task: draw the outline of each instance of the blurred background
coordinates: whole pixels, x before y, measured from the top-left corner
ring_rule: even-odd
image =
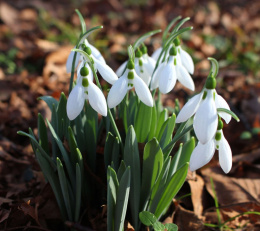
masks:
[[[37,225],[38,217],[50,210],[51,203],[36,216],[28,203],[22,203],[22,207],[17,207],[17,203],[21,203],[45,190],[43,194],[50,200],[55,200],[49,196],[51,190],[44,185],[44,180],[39,180],[42,176],[32,153],[28,139],[17,135],[18,130],[28,131],[28,126],[35,130],[38,112],[43,113],[45,117],[50,118],[50,114],[44,102],[37,101],[37,97],[44,95],[50,95],[58,99],[63,90],[68,95],[69,81],[70,75],[66,73],[66,68],[65,64],[69,53],[76,43],[81,30],[79,19],[74,9],[79,9],[85,19],[88,28],[100,25],[105,27],[90,36],[89,41],[99,49],[112,69],[116,70],[122,62],[127,59],[126,49],[129,44],[133,44],[138,37],[151,30],[160,29],[164,30],[169,22],[179,15],[192,18],[184,26],[193,26],[193,30],[182,35],[182,45],[191,55],[196,65],[193,77],[195,82],[197,93],[202,88],[210,68],[207,57],[214,57],[219,61],[220,67],[217,90],[227,101],[232,109],[241,119],[240,124],[232,120],[229,126],[224,128],[225,135],[231,146],[234,156],[234,166],[230,176],[254,179],[254,182],[243,182],[241,191],[246,190],[251,196],[240,197],[234,202],[238,203],[247,202],[254,203],[253,210],[259,210],[260,191],[259,187],[260,143],[260,1],[255,0],[223,0],[215,1],[183,0],[174,1],[158,0],[58,0],[32,0],[2,0],[0,4],[0,172],[0,225],[10,225],[15,218],[13,227],[26,225],[29,221]],[[182,105],[192,93],[178,84],[171,93],[163,97],[164,104],[169,107],[174,107],[174,99],[178,97]],[[147,40],[148,51],[150,55],[161,45],[161,33]],[[204,208],[198,211],[193,211],[196,216],[206,216]],[[44,198],[38,198],[39,205]],[[203,177],[206,186],[208,181]],[[253,209],[251,205],[246,210]],[[208,193],[212,193],[209,186]],[[21,221],[17,218],[21,215]]]

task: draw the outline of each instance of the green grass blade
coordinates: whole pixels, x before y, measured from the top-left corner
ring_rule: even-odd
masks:
[[[82,15],[78,9],[75,10],[78,15],[78,16],[80,20],[81,26],[82,34],[86,33],[86,24],[84,19]]]
[[[81,179],[82,174],[81,169],[79,164],[77,162],[76,167],[76,194],[75,201],[76,199],[75,204],[75,214],[74,218],[75,222],[78,222],[80,214],[81,203],[81,199],[82,183],[82,177]]]

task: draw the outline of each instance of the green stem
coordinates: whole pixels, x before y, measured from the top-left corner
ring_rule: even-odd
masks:
[[[181,138],[188,132],[191,130],[192,130],[193,126],[194,125],[191,125],[178,134],[176,134],[170,143],[164,148],[163,147],[163,151],[162,149],[163,153],[165,153],[173,147],[177,141]]]
[[[72,65],[71,74],[70,80],[69,93],[71,92],[73,83],[75,68],[76,57],[77,53],[75,51],[74,53]]]

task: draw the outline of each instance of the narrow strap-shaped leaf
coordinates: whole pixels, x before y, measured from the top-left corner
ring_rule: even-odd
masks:
[[[168,175],[168,179],[170,179],[172,175],[176,172],[178,168],[178,164],[180,160],[182,151],[183,144],[181,143],[178,150],[175,154],[171,161],[171,163]]]
[[[86,31],[86,24],[84,19],[82,15],[78,9],[75,10],[78,15],[78,16],[80,20],[82,33],[83,35]]]
[[[47,128],[45,124],[45,122],[41,114],[39,112],[38,117],[38,132],[39,142],[42,147],[49,156],[50,154],[48,141]]]
[[[70,126],[68,128],[68,139],[70,150],[70,158],[72,162],[72,166],[76,165],[77,161],[78,163],[77,154],[77,143],[73,132]]]
[[[181,19],[181,16],[178,16],[176,17],[170,22],[166,28],[163,33],[162,40],[164,42],[170,30],[175,23],[180,19]]]
[[[156,208],[156,210],[154,214],[157,218],[160,218],[161,216],[166,210],[174,197],[180,189],[185,181],[187,175],[189,163],[186,163],[173,175],[169,183],[163,192],[160,200]]]
[[[161,31],[161,29],[159,29],[157,30],[151,31],[146,33],[137,39],[133,46],[134,50],[135,50],[148,38],[154,35],[155,34],[160,33]]]
[[[140,101],[138,108],[137,114],[134,126],[136,134],[137,139],[139,143],[143,143],[148,137],[148,136],[150,129],[152,118],[152,107],[150,107],[141,102]]]
[[[61,213],[63,220],[65,220],[69,217],[68,216],[66,212],[66,209],[62,193],[59,180],[57,175],[54,170],[50,165],[48,160],[46,160],[45,156],[43,156],[37,149],[36,153],[35,153],[42,171],[43,171],[43,173],[47,179],[51,186],[55,196]]]
[[[144,210],[147,205],[150,195],[155,183],[161,172],[163,165],[163,154],[159,144],[155,137],[153,139],[146,144],[144,149],[143,158],[142,180],[141,192],[140,207],[140,211]]]
[[[126,165],[124,161],[125,160],[121,160],[121,163],[118,169],[117,173],[118,181],[120,181],[126,169]]]
[[[129,126],[125,141],[124,157],[124,161],[126,165],[131,167],[131,181],[130,200],[129,198],[131,212],[133,221],[133,225],[136,230],[138,229],[139,221],[138,217],[139,211],[140,201],[141,175],[140,164],[140,160],[137,141],[135,133],[133,126]]]
[[[57,134],[60,137],[66,136],[67,138],[67,128],[69,125],[69,121],[67,115],[66,107],[67,103],[67,99],[64,93],[62,92],[60,96],[59,102],[57,108],[58,127]],[[62,123],[63,120],[63,125]]]
[[[52,112],[53,110],[53,105],[54,103],[54,108],[56,109],[58,105],[58,101],[57,100],[50,96],[42,96],[37,98],[38,100],[42,100],[46,102],[49,107]]]
[[[114,231],[115,221],[115,211],[116,205],[117,193],[119,185],[117,177],[115,171],[109,166],[108,165],[107,174],[107,215],[107,230],[110,231]]]
[[[51,158],[43,149],[39,144],[35,138],[35,137],[30,134],[26,133],[22,131],[18,131],[17,134],[29,137],[33,143],[37,148],[39,153],[44,156],[44,159],[45,157],[47,162],[48,160],[49,165],[54,169],[52,170],[56,170],[56,166]]]
[[[87,118],[85,132],[85,144],[87,147],[87,151],[86,160],[89,166],[92,170],[94,172],[95,172],[96,166],[96,154],[97,140],[98,120],[98,115],[96,111],[88,104],[86,106],[86,114]]]
[[[149,133],[148,140],[149,142],[153,137],[154,139],[156,131],[157,123],[157,110],[155,102],[154,105],[152,108],[151,120],[151,124]]]
[[[75,215],[74,219],[76,223],[79,219],[81,204],[81,199],[82,183],[82,177],[81,179],[82,173],[79,165],[77,162],[76,167],[76,194],[75,201],[76,199],[75,204]]]
[[[56,158],[59,157],[60,157],[60,149],[59,151],[58,146],[53,136],[51,136],[52,150],[52,155],[53,161],[57,162],[56,161]],[[54,104],[52,104],[52,108],[51,123],[55,131],[59,130],[58,129],[58,119],[57,115],[56,108]]]
[[[156,130],[155,137],[158,139],[161,128],[164,123],[168,118],[168,111],[166,107],[160,114],[159,117]]]
[[[115,229],[112,231],[121,231],[123,230],[126,213],[128,203],[130,187],[130,180],[131,178],[130,167],[127,167],[127,168],[120,181],[117,193],[116,203],[115,212]]]
[[[59,179],[63,196],[65,204],[67,211],[68,216],[71,222],[72,221],[73,221],[72,209],[69,195],[68,186],[67,178],[66,178],[62,163],[61,162],[59,158],[57,158],[57,166]]]
[[[50,130],[60,150],[65,164],[66,168],[67,169],[71,184],[73,185],[73,189],[75,189],[75,175],[73,171],[73,170],[68,154],[63,145],[60,139],[57,135],[52,126],[48,120],[46,120]]]
[[[115,137],[111,134],[113,133],[108,132],[106,139],[104,151],[104,159],[106,170],[107,168],[107,166],[111,164],[112,156],[113,145],[115,140]]]
[[[118,138],[116,136],[114,143],[113,142],[112,157],[112,161],[114,164],[114,170],[117,171],[119,167],[119,161],[120,161],[119,157],[119,153],[120,149],[119,142]]]

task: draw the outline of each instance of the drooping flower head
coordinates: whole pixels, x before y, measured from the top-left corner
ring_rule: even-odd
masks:
[[[91,76],[92,72],[89,71],[89,69],[88,64],[84,64],[86,65],[82,67],[78,73],[76,86],[73,88],[69,95],[66,108],[68,117],[70,120],[74,120],[80,113],[83,109],[85,100],[88,100],[92,108],[102,115],[105,116],[107,115],[107,107],[105,98],[102,92],[93,82],[93,76]]]
[[[178,79],[181,83],[181,84],[188,88],[188,89],[193,90],[195,89],[194,83],[191,77],[188,72],[183,66],[181,60],[178,55],[178,52],[176,47],[173,43],[169,51],[169,54],[168,59],[166,55],[166,62],[164,62],[160,63],[158,67],[153,76],[153,78],[151,84],[151,88],[152,90],[157,88],[158,86],[160,91],[164,94],[168,93],[169,92],[173,89]]]
[[[134,86],[137,95],[142,102],[148,106],[152,107],[153,105],[153,100],[150,92],[147,85],[145,83],[137,74],[135,70],[135,66],[134,62],[130,60],[131,61],[128,61],[126,69],[122,76],[114,83],[109,92],[107,100],[109,109],[110,108],[114,108],[115,107],[122,101],[126,94],[128,90],[132,89]]]
[[[202,92],[198,94],[193,97],[187,102],[179,113],[176,119],[176,123],[180,123],[186,121],[195,114],[193,122],[194,131],[198,139],[202,144],[206,144],[210,140],[212,139],[215,134],[217,128],[218,122],[218,117],[217,108],[223,108],[229,110],[230,109],[227,103],[222,97],[218,95],[215,89],[216,85],[216,81],[215,77],[218,71],[217,70],[211,71],[206,81],[205,88],[203,88]],[[231,114],[221,112],[220,115],[228,124],[231,119]]]
[[[191,171],[194,171],[202,167],[208,163],[212,158],[215,152],[215,150],[218,150],[219,154],[219,162],[221,167],[225,173],[229,172],[232,166],[232,152],[230,147],[227,141],[224,136],[222,129],[223,127],[223,123],[219,117],[217,130],[213,138],[207,142],[208,143],[202,144],[199,140],[198,144],[193,151],[191,156],[190,163],[190,167]]]

